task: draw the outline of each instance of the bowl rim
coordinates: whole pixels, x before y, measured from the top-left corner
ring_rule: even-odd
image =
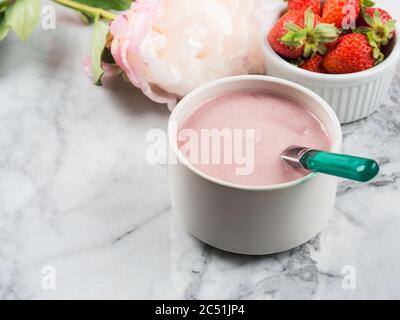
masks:
[[[298,67],[285,60],[273,50],[268,40],[267,36],[273,25],[270,23],[262,28],[262,32],[261,39],[264,55],[268,55],[268,58],[272,58],[278,64],[287,71],[295,75],[311,81],[319,81],[324,83],[328,82],[349,81],[361,81],[370,78],[372,79],[375,75],[380,73],[385,69],[398,61],[400,54],[400,26],[397,26],[394,40],[395,42],[391,52],[384,60],[383,62],[367,70],[353,73],[343,74],[327,74],[312,72]],[[277,12],[281,12],[287,7],[284,3],[278,8]]]
[[[174,163],[169,165],[177,165],[181,163],[198,176],[215,184],[234,189],[246,191],[270,191],[290,188],[315,179],[320,173],[311,172],[307,175],[298,179],[284,183],[271,185],[242,185],[225,181],[221,179],[215,178],[203,172],[192,164],[183,154],[179,148],[173,132],[177,128],[172,124],[177,123],[176,118],[183,109],[186,104],[194,97],[203,93],[214,87],[228,83],[247,81],[259,81],[269,83],[273,83],[292,88],[306,94],[316,102],[326,112],[332,123],[335,137],[330,137],[332,144],[330,150],[332,152],[340,152],[343,137],[342,130],[339,120],[336,114],[327,102],[314,92],[307,88],[294,82],[274,77],[263,75],[243,75],[224,78],[207,83],[197,88],[183,98],[174,109],[171,114],[168,123],[168,138],[169,148],[173,150],[174,156],[178,158],[178,164]]]

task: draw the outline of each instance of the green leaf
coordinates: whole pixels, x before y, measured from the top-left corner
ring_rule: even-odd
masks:
[[[289,21],[290,22],[287,22],[285,26],[288,31],[293,32],[300,32],[302,29],[300,27],[293,23]]]
[[[389,20],[385,25],[385,26],[389,32],[394,32],[396,29],[396,25],[397,21],[395,20]]]
[[[105,49],[106,42],[108,31],[109,33],[109,28],[108,24],[104,22],[97,18],[94,24],[94,29],[91,42],[91,49],[90,47],[93,80],[96,85],[102,85],[101,79],[104,74],[104,71],[102,67],[102,56]]]
[[[0,13],[3,13],[7,8],[9,4],[9,2],[4,0],[0,0]]]
[[[100,8],[107,10],[112,10],[123,11],[129,9],[133,1],[131,0],[75,0],[75,2],[95,7]]]
[[[368,14],[366,12],[363,16],[363,17],[365,21],[369,26],[373,26],[374,25],[374,21],[373,17],[372,17]]]
[[[352,31],[355,33],[360,33],[366,35],[371,31],[371,28],[370,27],[360,26],[362,27],[358,27]]]
[[[0,16],[0,41],[2,41],[7,35],[9,31],[9,26],[5,24],[5,19],[4,14]]]
[[[335,26],[330,24],[329,24],[322,23],[318,24],[314,31],[314,33],[319,41],[326,43],[328,43],[336,41],[340,33],[340,32]]]
[[[362,7],[372,7],[376,4],[371,0],[361,0],[361,3]]]
[[[379,25],[382,25],[383,24],[379,10],[375,10],[374,13],[374,22]]]
[[[305,27],[311,30],[314,28],[315,22],[315,15],[310,6],[305,12],[304,19],[305,23]]]
[[[318,45],[316,49],[316,51],[322,55],[326,55],[328,51],[327,47],[322,43]],[[314,51],[313,55],[315,53]]]
[[[290,31],[280,39],[281,42],[286,45],[292,48],[298,48],[305,44],[304,43],[306,38],[306,31],[301,29],[297,32],[294,32]]]
[[[384,60],[384,55],[380,50],[379,48],[374,48],[373,51],[373,56],[376,61],[375,65],[376,65],[380,63]]]
[[[26,41],[35,28],[38,24],[40,19],[41,9],[41,0],[18,0],[9,6],[6,11],[6,24],[14,30],[18,36],[22,41]]]

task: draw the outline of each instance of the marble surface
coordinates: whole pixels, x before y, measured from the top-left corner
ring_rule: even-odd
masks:
[[[376,113],[367,119],[344,127],[344,151],[378,158],[382,166],[381,174],[371,183],[364,185],[351,182],[341,182],[333,215],[325,229],[309,243],[288,252],[265,257],[247,257],[224,253],[204,245],[191,237],[173,222],[168,194],[166,166],[149,166],[145,159],[146,146],[145,135],[150,128],[165,129],[169,113],[165,107],[150,102],[127,83],[118,81],[101,88],[93,86],[82,72],[82,61],[88,50],[91,27],[81,26],[78,18],[68,10],[57,9],[57,30],[37,30],[27,44],[21,44],[12,36],[0,45],[0,299],[58,299],[69,298],[154,299],[158,298],[195,299],[213,298],[234,299],[273,299],[400,298],[400,68],[397,73],[388,98]],[[42,286],[49,267],[55,272],[56,288]],[[355,287],[346,287],[348,273],[355,276]],[[394,5],[394,0],[385,3]]]

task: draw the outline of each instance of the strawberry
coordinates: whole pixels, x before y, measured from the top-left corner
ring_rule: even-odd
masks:
[[[288,2],[288,9],[291,10],[297,10],[304,11],[311,7],[311,8],[315,14],[320,15],[321,11],[321,1],[319,0],[287,0]]]
[[[323,64],[324,57],[321,55],[317,53],[318,54],[315,54],[311,57],[304,61],[299,67],[305,70],[307,70],[313,72],[322,73],[326,73],[326,72],[323,67],[322,62]]]
[[[281,17],[273,28],[268,35],[268,40],[271,46],[277,53],[286,58],[291,58],[295,59],[301,57],[303,53],[304,48],[300,46],[297,47],[293,46],[289,46],[281,42],[281,38],[288,33],[286,26],[289,22],[297,25],[300,27],[304,27],[304,21],[303,23],[304,16],[303,12],[299,11],[290,11]]]
[[[271,46],[274,50],[284,58],[295,59],[302,57],[308,57],[317,52],[324,54],[327,52],[325,44],[333,42],[337,40],[340,31],[332,25],[321,23],[321,18],[313,13],[310,7],[305,12],[298,10],[292,10],[283,15],[268,35],[268,39]]]
[[[323,62],[323,67],[328,73],[339,74],[351,73],[363,71],[371,68],[384,59],[381,52],[372,47],[369,43],[367,36],[359,33],[353,33],[342,36],[335,48],[326,55]]]
[[[322,10],[322,18],[323,22],[335,24],[336,28],[342,28],[347,29],[356,27],[356,21],[360,13],[362,8],[372,6],[373,2],[370,0],[325,0]]]
[[[360,32],[367,35],[371,45],[379,47],[379,46],[388,44],[395,34],[396,28],[396,20],[392,19],[391,15],[386,11],[382,9],[378,8],[366,8],[362,13],[358,20],[360,27],[358,28]]]
[[[366,14],[367,15],[374,19],[375,13],[377,10],[383,25],[391,20],[393,20],[391,16],[386,10],[379,8],[366,8],[362,13],[359,18],[357,22],[357,25],[360,26],[366,26],[366,27],[370,26],[370,22],[369,24],[365,19]]]

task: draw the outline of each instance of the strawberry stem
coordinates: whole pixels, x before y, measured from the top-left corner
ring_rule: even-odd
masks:
[[[378,47],[382,45],[388,45],[389,41],[393,36],[396,29],[396,20],[390,20],[384,23],[381,16],[379,10],[374,10],[373,16],[364,11],[363,14],[364,21],[367,23],[368,27],[364,27],[360,28],[361,32],[368,36],[368,39],[371,45]]]
[[[289,21],[285,26],[288,31],[280,40],[281,42],[290,47],[297,48],[304,46],[303,56],[307,58],[318,52],[323,55],[327,53],[326,43],[330,43],[336,41],[341,31],[331,24],[320,23],[316,25],[315,22],[315,15],[310,6],[305,12],[304,17],[304,27],[303,29],[297,25]]]

